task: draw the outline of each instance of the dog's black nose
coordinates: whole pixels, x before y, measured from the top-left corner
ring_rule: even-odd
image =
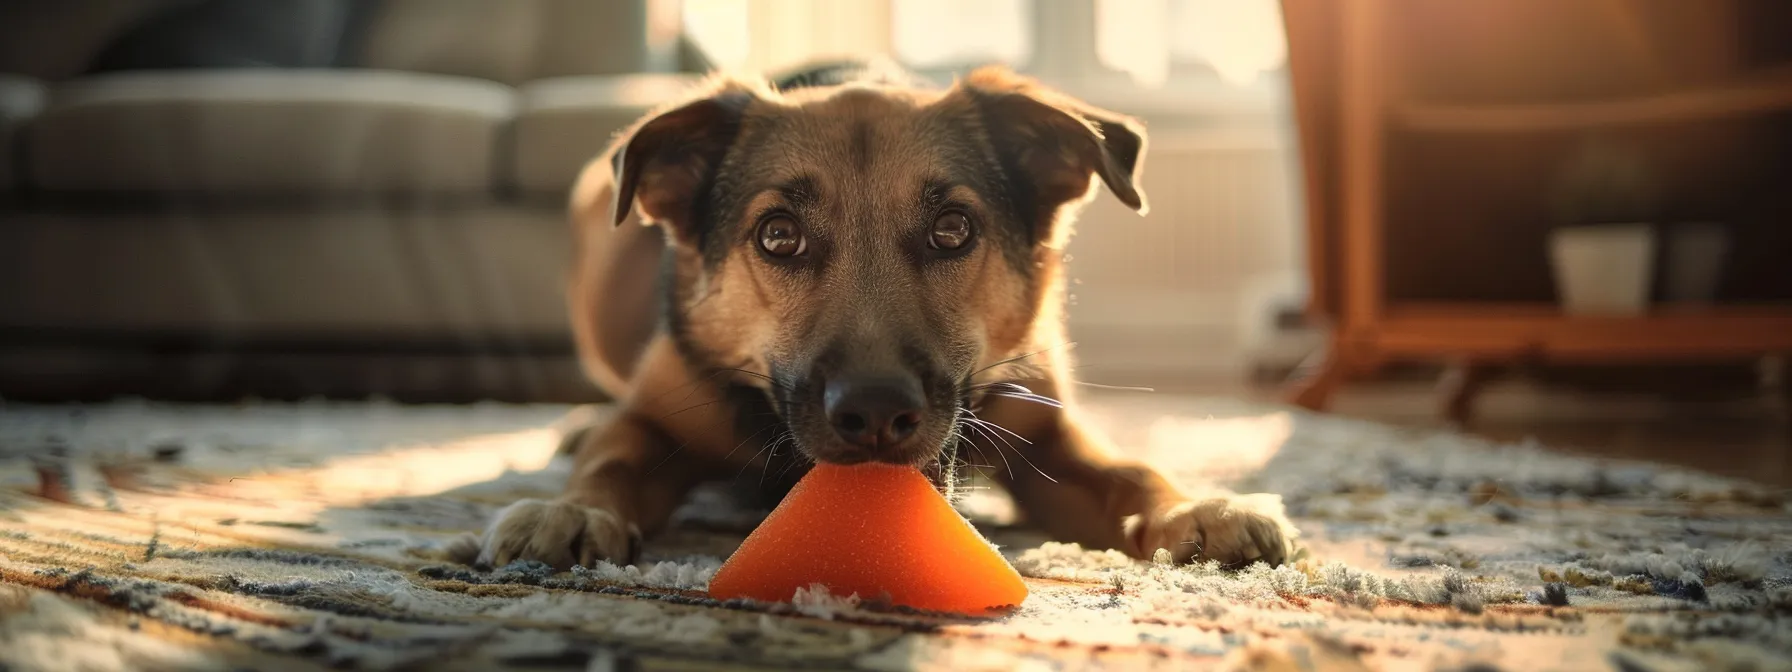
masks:
[[[920,425],[924,406],[924,398],[918,382],[911,378],[889,376],[840,378],[829,382],[825,389],[825,411],[834,430],[841,439],[853,445],[869,449],[886,449],[901,443],[914,434]]]

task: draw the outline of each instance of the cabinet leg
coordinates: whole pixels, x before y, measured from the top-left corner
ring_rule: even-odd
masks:
[[[1345,377],[1348,363],[1345,359],[1342,348],[1334,341],[1307,358],[1297,369],[1291,378],[1290,387],[1286,395],[1286,402],[1313,411],[1324,411],[1328,408],[1332,394]]]
[[[1471,362],[1459,362],[1447,368],[1440,378],[1437,389],[1441,414],[1451,425],[1459,427],[1466,426],[1472,417],[1474,400],[1495,376],[1495,370],[1488,365]]]

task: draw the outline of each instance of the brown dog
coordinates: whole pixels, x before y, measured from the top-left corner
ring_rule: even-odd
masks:
[[[577,254],[568,300],[587,375],[621,400],[622,410],[608,424],[568,435],[576,469],[564,495],[555,501],[524,500],[500,512],[483,537],[480,561],[496,565],[531,558],[560,567],[635,560],[642,535],[653,535],[696,484],[766,472],[786,486],[813,461],[909,463],[951,480],[956,450],[979,452],[1030,522],[1058,539],[1146,558],[1165,548],[1178,560],[1282,563],[1293,531],[1278,517],[1246,510],[1225,496],[1194,497],[1146,465],[1118,458],[1074,412],[1063,322],[1062,250],[1076,212],[1094,195],[1097,178],[1127,206],[1146,211],[1138,181],[1146,137],[1136,121],[1083,104],[1004,70],[985,68],[941,91],[878,80],[795,88],[716,77],[690,99],[647,116],[583,173],[572,202]]]

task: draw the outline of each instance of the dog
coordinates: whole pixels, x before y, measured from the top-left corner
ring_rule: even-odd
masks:
[[[1280,515],[1252,510],[1227,493],[1192,494],[1145,463],[1122,458],[1077,412],[1065,339],[1063,249],[1078,211],[1105,186],[1120,202],[1143,215],[1148,205],[1139,184],[1147,138],[1140,122],[1079,101],[1002,67],[981,68],[945,87],[930,86],[891,68],[836,66],[775,81],[716,75],[687,97],[646,115],[583,170],[570,201],[575,260],[568,282],[569,312],[584,373],[620,403],[613,418],[566,434],[562,449],[572,454],[573,472],[561,497],[520,501],[498,512],[480,540],[478,562],[495,566],[530,558],[562,569],[601,561],[630,564],[696,485],[758,472],[776,497],[815,463],[888,463],[920,467],[943,488],[954,482],[959,453],[978,452],[1029,523],[1058,540],[1150,559],[1281,564],[1289,558],[1294,531]]]

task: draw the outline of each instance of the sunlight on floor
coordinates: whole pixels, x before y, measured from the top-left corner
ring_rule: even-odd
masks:
[[[395,445],[375,452],[327,457],[318,466],[281,469],[234,477],[199,488],[209,497],[198,499],[177,497],[148,499],[162,515],[174,520],[214,521],[231,515],[260,525],[305,528],[330,510],[355,510],[383,500],[432,496],[475,485],[492,483],[511,472],[537,472],[550,466],[560,437],[557,430],[543,428],[500,433],[478,434],[438,442]]]
[[[327,484],[331,503],[345,503],[397,496],[425,496],[495,479],[509,471],[535,471],[546,467],[554,455],[558,434],[549,428],[506,433],[472,436],[451,442],[400,447],[378,453],[350,456],[331,461],[316,469],[293,473]]]
[[[1263,415],[1228,418],[1197,419],[1164,415],[1150,425],[1147,442],[1141,456],[1186,479],[1225,480],[1239,477],[1264,468],[1280,451],[1292,434],[1293,418],[1288,412],[1279,412]]]

